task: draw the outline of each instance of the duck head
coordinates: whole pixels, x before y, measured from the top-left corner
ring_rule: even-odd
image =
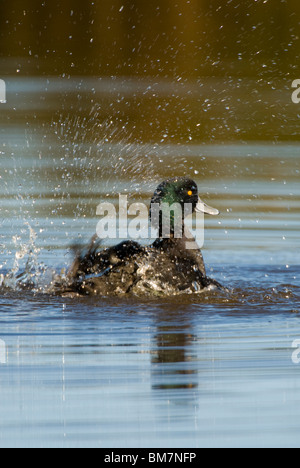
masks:
[[[151,223],[153,227],[159,230],[159,237],[174,237],[175,231],[180,234],[175,237],[181,237],[183,232],[184,220],[186,216],[195,212],[207,214],[215,216],[220,214],[218,210],[209,206],[201,200],[198,194],[198,188],[196,183],[190,178],[177,178],[169,179],[160,184],[156,190],[151,200],[150,213]]]

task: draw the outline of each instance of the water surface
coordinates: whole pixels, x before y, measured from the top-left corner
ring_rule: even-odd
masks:
[[[299,176],[300,146],[296,143],[233,141],[201,142],[201,134],[175,138],[175,127],[158,138],[134,138],[135,116],[116,113],[112,119],[94,104],[85,102],[81,110],[67,115],[56,108],[62,92],[67,100],[68,89],[52,93],[52,107],[37,98],[38,89],[25,80],[24,96],[19,103],[19,119],[13,116],[13,109],[1,117],[0,168],[0,324],[0,387],[0,446],[77,447],[130,447],[299,446],[300,366],[292,361],[293,342],[300,338],[299,305],[300,294],[299,277]],[[203,253],[209,274],[227,287],[229,292],[170,298],[63,298],[46,293],[55,273],[60,274],[71,262],[70,244],[87,241],[95,232],[97,222],[96,207],[103,200],[117,203],[119,193],[128,194],[130,201],[148,202],[158,183],[177,174],[194,176],[206,201],[221,210],[220,218],[207,218]],[[19,290],[16,276],[25,269],[36,285],[34,291]],[[124,87],[118,92],[135,101],[143,92]],[[159,100],[166,102],[166,88],[161,87]],[[72,104],[78,108],[73,95]]]

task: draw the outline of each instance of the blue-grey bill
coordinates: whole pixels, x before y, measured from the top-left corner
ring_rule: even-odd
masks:
[[[219,210],[209,206],[205,203],[199,198],[198,202],[196,206],[196,212],[207,214],[214,216],[216,216],[220,214]]]

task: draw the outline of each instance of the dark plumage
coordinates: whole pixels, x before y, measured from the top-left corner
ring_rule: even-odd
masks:
[[[152,245],[144,247],[133,241],[127,241],[106,249],[101,249],[101,241],[95,236],[86,249],[77,249],[74,261],[68,273],[68,284],[65,292],[86,295],[110,296],[130,293],[137,294],[162,294],[171,295],[198,292],[208,287],[221,287],[219,283],[207,277],[202,254],[195,240],[186,237],[184,230],[184,205],[189,203],[192,211],[201,211],[208,214],[217,215],[218,211],[205,205],[198,197],[198,189],[195,182],[186,178],[175,178],[166,181],[159,185],[152,198],[150,210],[151,224],[158,229],[158,237]],[[176,211],[182,207],[182,218],[178,217]],[[170,227],[166,234],[164,221]],[[173,206],[170,212],[169,206]]]

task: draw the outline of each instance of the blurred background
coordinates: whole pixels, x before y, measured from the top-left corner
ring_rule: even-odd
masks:
[[[2,74],[15,73],[18,68],[22,74],[55,74],[118,76],[151,76],[172,79],[189,79],[204,76],[257,76],[261,73],[272,78],[286,77],[288,73],[297,74],[299,67],[297,58],[299,51],[299,22],[300,6],[298,0],[150,0],[133,0],[129,2],[122,0],[88,0],[84,3],[78,0],[13,0],[9,2],[1,0],[0,13]]]
[[[129,2],[122,0],[99,0],[82,2],[78,0],[0,0],[0,78],[7,79],[8,94],[12,92],[6,111],[15,108],[21,113],[24,109],[20,103],[31,102],[31,108],[41,120],[46,109],[54,111],[76,110],[81,113],[92,103],[100,105],[102,118],[111,118],[112,114],[132,124],[134,138],[149,139],[149,129],[153,141],[165,134],[171,139],[181,142],[223,140],[299,140],[298,118],[300,107],[291,102],[292,81],[300,77],[299,48],[300,3],[295,0],[133,0]],[[50,82],[40,81],[32,81],[34,77],[46,77]],[[1,107],[0,122],[4,123],[3,107]],[[54,92],[60,93],[54,104]],[[70,91],[75,93],[70,102]],[[43,104],[43,113],[37,104]]]

